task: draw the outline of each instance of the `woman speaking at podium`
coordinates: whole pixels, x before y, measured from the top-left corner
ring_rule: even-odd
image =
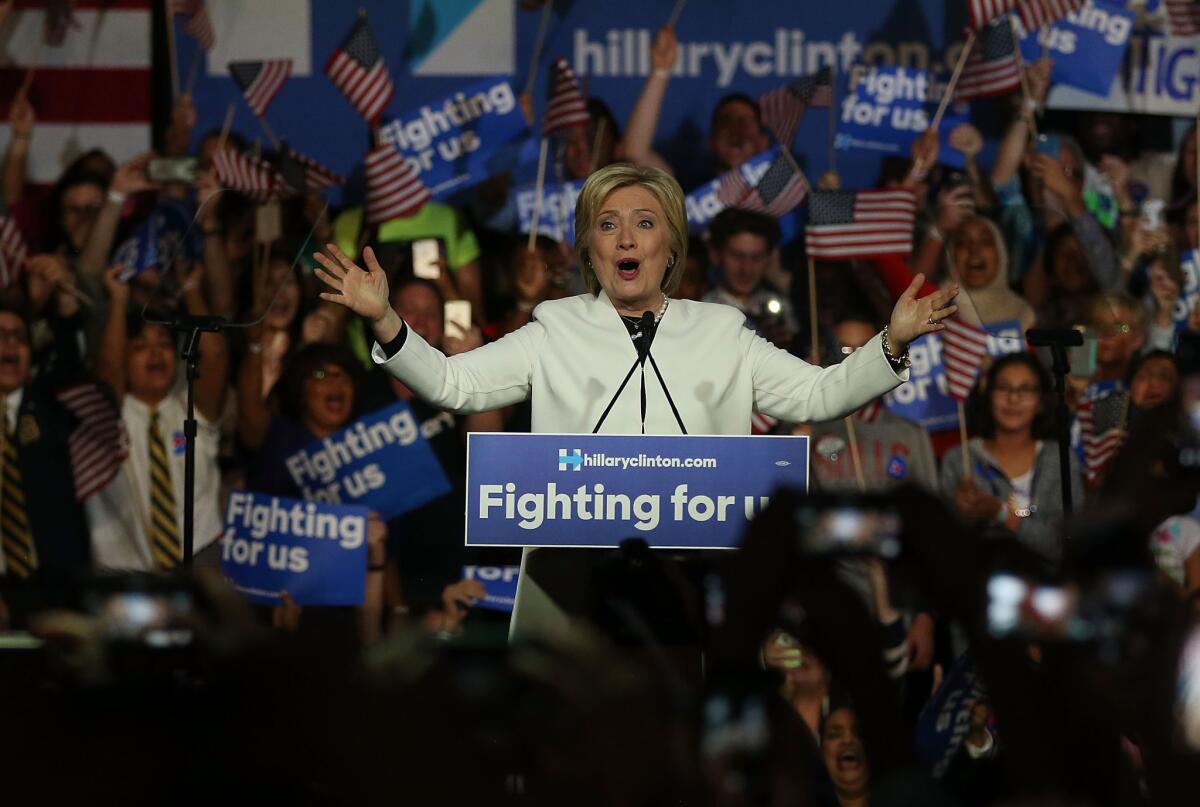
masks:
[[[687,224],[683,192],[673,177],[658,169],[616,163],[590,175],[576,200],[575,251],[590,293],[539,304],[527,325],[490,344],[448,359],[403,323],[390,304],[387,279],[371,249],[363,250],[364,270],[330,243],[316,274],[331,288],[320,297],[343,305],[368,320],[375,336],[372,359],[431,405],[462,413],[485,411],[531,400],[534,433],[749,434],[752,410],[789,422],[826,421],[844,416],[907,380],[907,344],[920,335],[942,329],[941,320],[955,312],[953,287],[916,299],[924,278],[918,274],[896,304],[888,327],[839,364],[820,369],[774,346],[744,326],[744,315],[734,307],[669,298],[681,279],[686,258]],[[529,572],[530,556],[553,550],[525,551],[513,619],[513,635],[565,627],[570,619]]]

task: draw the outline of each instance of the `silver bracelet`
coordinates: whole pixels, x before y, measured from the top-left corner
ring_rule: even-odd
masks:
[[[909,352],[907,348],[900,356],[893,359],[888,336],[889,334],[889,325],[885,325],[882,331],[881,336],[882,346],[885,357],[893,366],[906,368],[911,367],[911,361]]]

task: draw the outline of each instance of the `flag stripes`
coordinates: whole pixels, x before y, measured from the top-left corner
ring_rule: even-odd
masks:
[[[806,240],[808,257],[821,260],[840,260],[884,254],[911,254],[916,205],[914,195],[908,191],[815,191],[809,202]]]

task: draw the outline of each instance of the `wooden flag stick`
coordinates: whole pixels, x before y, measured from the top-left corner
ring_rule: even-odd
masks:
[[[666,24],[666,27],[674,30],[685,5],[686,5],[686,0],[676,0],[676,2]]]
[[[216,150],[218,153],[224,149],[231,130],[236,110],[236,103],[230,103],[227,108],[225,118],[219,135]]]
[[[866,492],[866,484],[861,457],[855,430],[854,420],[856,415],[852,413],[844,418],[847,429],[849,447],[858,485],[860,491]]]
[[[203,49],[198,43],[193,53],[189,67],[188,75],[184,94],[192,97],[197,79]]]
[[[600,118],[597,124],[592,146],[590,172],[593,173],[599,168],[600,148],[605,133],[607,122],[606,118]]]
[[[1029,124],[1030,132],[1032,139],[1036,140],[1038,136],[1035,107],[1030,90],[1020,47],[1020,43],[1015,26],[1015,18],[1010,15],[1010,29],[1012,36],[1019,77],[1025,102],[1030,107]]]
[[[933,120],[929,128],[937,129],[946,110],[953,96],[956,87],[975,40],[975,31],[970,31],[964,44],[957,63],[953,72],[949,83],[944,92]]]
[[[527,246],[527,250],[531,252],[535,249],[541,212],[548,144],[548,138],[542,136],[540,146],[539,161],[535,189],[535,196],[533,212]]]
[[[809,357],[810,364],[820,366],[819,326],[818,322],[817,293],[815,262],[813,258],[808,257],[808,287],[811,343]]]
[[[280,141],[263,116],[256,116],[257,119],[266,137],[274,149],[278,150],[280,146]]]
[[[536,77],[541,54],[544,44],[553,7],[553,0],[546,0],[542,10],[542,14],[531,55],[531,59],[524,91],[524,95],[531,95]]]
[[[972,475],[969,458],[968,440],[966,424],[965,408],[964,401],[956,399],[958,420],[960,436],[960,444],[965,478],[970,479]]]
[[[163,0],[165,15],[169,65],[173,99],[180,95],[180,84],[177,60],[177,54],[175,30],[175,16],[173,12],[173,0]]]
[[[836,173],[836,129],[838,116],[836,91],[838,80],[837,62],[836,57],[831,65],[831,100],[828,118],[828,150],[829,154],[828,171]]]

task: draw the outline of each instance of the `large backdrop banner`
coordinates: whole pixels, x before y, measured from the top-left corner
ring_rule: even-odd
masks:
[[[382,123],[408,122],[426,106],[505,78],[517,94],[524,88],[542,12],[511,0],[367,0],[352,5],[337,0],[222,0],[208,3],[217,44],[202,58],[195,93],[202,131],[219,127],[229,103],[238,104],[234,129],[252,140],[262,134],[226,70],[229,61],[292,58],[292,77],[275,98],[266,116],[272,128],[297,149],[349,174],[359,164],[370,140],[369,128],[322,72],[326,61],[350,29],[360,8],[365,12],[397,89],[382,115]],[[737,91],[756,96],[829,63],[839,71],[835,103],[844,101],[846,77],[853,64],[898,65],[939,75],[949,73],[966,23],[966,3],[941,0],[856,0],[850,3],[763,3],[751,9],[722,0],[688,0],[678,21],[679,56],[659,124],[657,147],[675,163],[697,174],[679,177],[689,192],[712,175],[703,147],[712,108],[720,96]],[[1045,51],[1072,64],[1067,74],[1092,76],[1109,69],[1116,55],[1123,59],[1106,95],[1064,85],[1054,90],[1050,105],[1068,108],[1100,107],[1158,114],[1193,115],[1197,106],[1200,38],[1167,38],[1158,3],[1148,25],[1130,29],[1131,17],[1109,0],[1096,0],[1046,36]],[[561,55],[572,65],[586,92],[607,102],[623,124],[650,69],[649,46],[655,32],[669,17],[675,0],[619,4],[555,0],[532,94],[538,119],[545,105],[547,65]],[[827,167],[830,109],[809,109],[792,144],[801,166],[813,178]],[[867,186],[877,178],[879,156],[874,152],[842,152],[837,165],[849,187]],[[1084,67],[1067,43],[1097,43],[1097,71]],[[188,75],[196,45],[178,26],[180,74]]]

